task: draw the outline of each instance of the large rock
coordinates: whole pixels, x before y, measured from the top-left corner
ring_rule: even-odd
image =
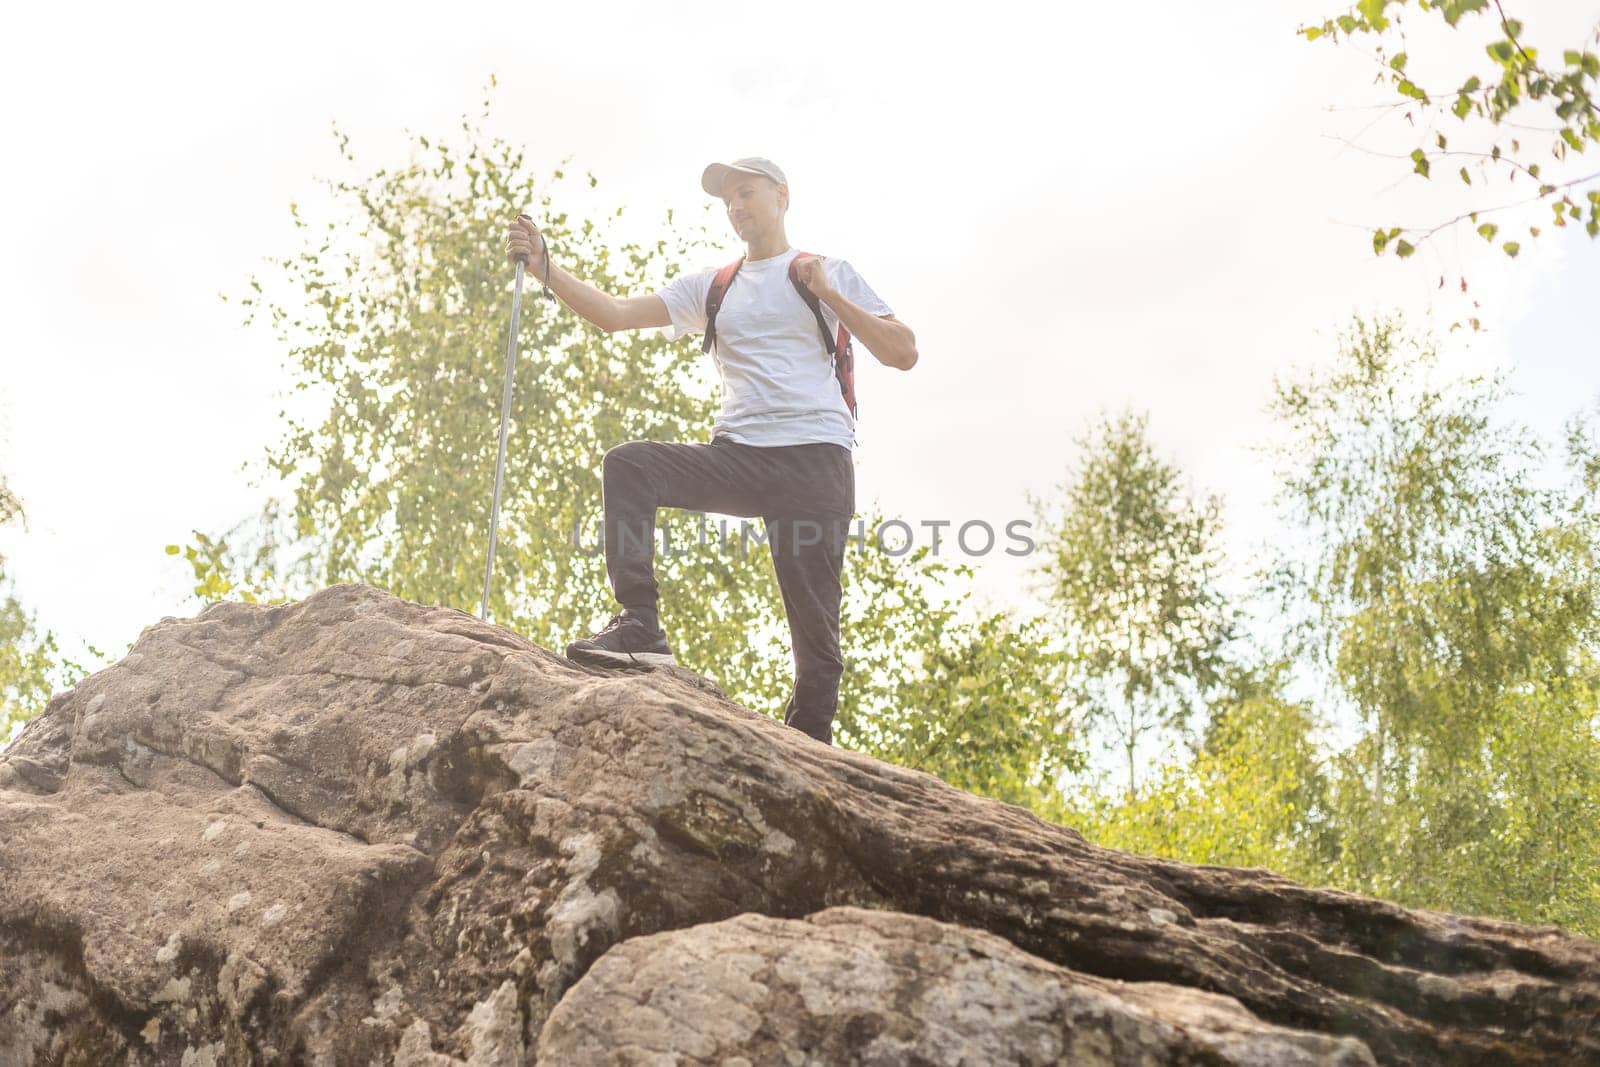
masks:
[[[1232,998],[1158,982],[1127,983],[1084,975],[1030,956],[995,935],[902,913],[841,907],[822,911],[804,920],[775,919],[751,913],[733,919],[627,940],[601,957],[553,1010],[541,1036],[540,1052],[558,1062],[606,1067],[661,1062],[663,1049],[706,1064],[846,1063],[946,1067],[980,1064],[1054,1065],[1247,1064],[1262,1067],[1371,1067],[1373,1058],[1361,1042],[1263,1023]]]
[[[461,612],[421,606],[348,584],[283,607],[224,604],[147,629],[126,659],[57,697],[0,759],[0,1064],[516,1064],[532,1062],[548,1020],[553,1046],[605,1037],[609,962],[586,994],[574,986],[606,951],[692,953],[733,936],[763,959],[815,960],[821,990],[852,988],[826,953],[784,955],[786,939],[847,924],[927,973],[902,976],[907,1020],[952,983],[964,937],[989,956],[996,998],[1022,988],[1032,1007],[1010,1021],[1048,1031],[1067,1049],[1115,1012],[1141,1035],[1170,1034],[1151,1062],[1250,1062],[1261,1040],[1386,1063],[1600,1063],[1600,944],[1547,929],[1414,910],[1292,883],[1263,871],[1186,866],[1093,847],[1074,832],[915,773],[824,745],[734,704],[687,670],[611,674],[587,670]],[[803,1018],[773,1022],[750,1062],[836,1063],[835,1051],[809,1050]],[[663,997],[690,996],[695,974],[658,966]],[[620,1017],[609,1052],[587,1043],[570,1063],[627,1056]],[[660,1063],[739,1061],[698,1059],[705,1042],[657,1050]],[[752,1004],[787,1004],[806,980],[791,975]],[[970,1015],[969,1033],[999,1049],[1012,1039]],[[909,913],[944,925],[833,910],[837,906]],[[747,913],[808,923],[723,922]],[[885,1035],[904,1032],[881,1008]],[[1169,985],[1217,995],[1167,995]],[[629,940],[676,930],[665,942]]]

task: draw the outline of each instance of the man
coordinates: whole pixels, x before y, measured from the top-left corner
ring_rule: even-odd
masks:
[[[784,722],[829,745],[843,668],[839,630],[842,563],[855,503],[853,411],[813,310],[790,281],[790,264],[797,254],[784,233],[790,191],[784,172],[768,159],[754,157],[705,167],[700,184],[709,195],[720,197],[747,252],[714,317],[712,355],[721,378],[721,404],[710,444],[632,441],[610,448],[603,458],[604,541],[608,576],[622,610],[592,637],[568,645],[568,658],[600,665],[675,662],[658,619],[658,587],[652,570],[656,508],[673,507],[764,520],[792,638],[796,680]],[[626,299],[607,294],[554,265],[533,221],[519,215],[507,237],[508,258],[523,258],[536,277],[578,314],[605,331],[665,327],[671,339],[707,331],[707,297],[718,269],[678,276],[659,292]],[[909,370],[918,359],[914,335],[845,260],[809,258],[796,267],[800,282],[818,299],[824,327],[836,338],[841,323],[884,365]]]

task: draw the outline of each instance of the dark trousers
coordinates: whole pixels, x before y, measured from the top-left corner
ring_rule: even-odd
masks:
[[[839,623],[843,556],[856,501],[852,451],[840,445],[823,442],[760,448],[718,436],[709,444],[632,441],[610,448],[603,459],[604,542],[608,574],[617,602],[626,607],[657,607],[659,592],[653,569],[656,509],[669,507],[763,520],[791,633],[796,679],[784,721],[829,744],[843,670]]]

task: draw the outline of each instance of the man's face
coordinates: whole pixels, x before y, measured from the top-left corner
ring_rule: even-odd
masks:
[[[748,239],[756,233],[766,231],[780,222],[787,205],[788,195],[787,186],[778,184],[766,176],[733,172],[724,180],[723,197],[730,221],[739,237]]]

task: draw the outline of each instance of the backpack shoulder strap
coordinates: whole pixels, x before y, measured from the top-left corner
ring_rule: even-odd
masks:
[[[706,312],[707,320],[702,347],[702,353],[709,353],[714,345],[715,333],[715,321],[726,293],[734,277],[742,266],[746,258],[742,255],[739,259],[719,269],[713,279],[706,298]]]
[[[804,260],[810,258],[822,258],[807,252],[799,252],[790,263],[788,273],[791,283],[815,316],[824,345],[834,364],[836,378],[840,385],[841,392],[853,417],[858,417],[853,378],[854,363],[851,336],[844,324],[840,321],[836,340],[828,331],[821,309],[821,300],[799,279],[798,266]]]
[[[789,265],[788,276],[793,287],[812,311],[818,323],[824,343],[830,357],[835,356],[836,346],[826,327],[822,314],[819,298],[806,287],[799,277],[798,267],[805,260],[819,257],[809,252],[798,252]]]

